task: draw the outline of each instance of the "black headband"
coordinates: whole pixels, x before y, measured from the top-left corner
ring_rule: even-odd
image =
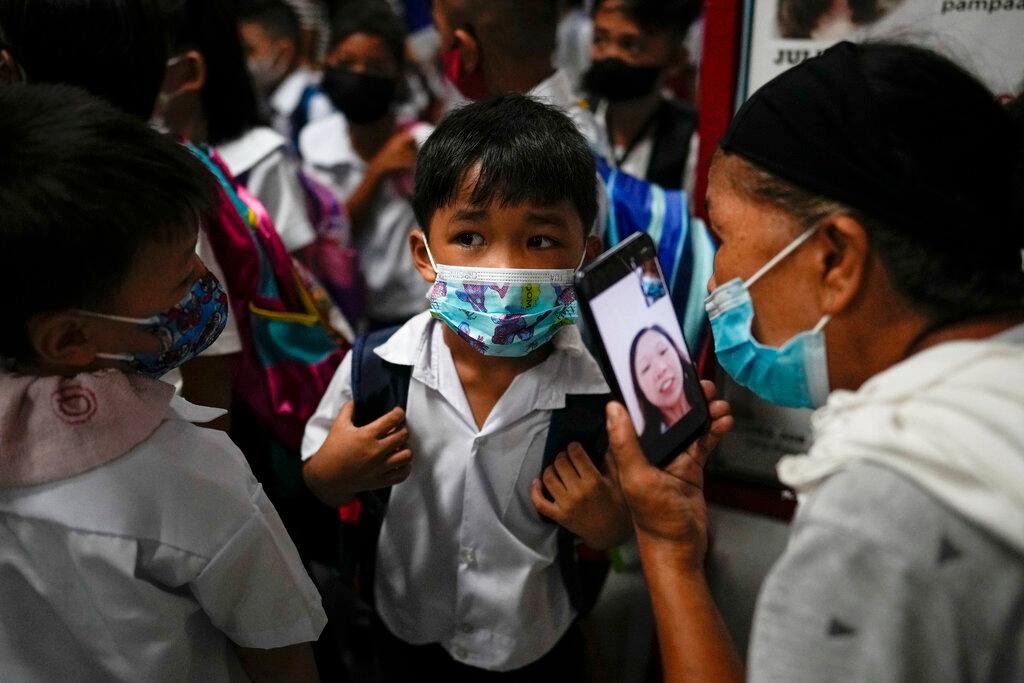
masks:
[[[912,164],[902,162],[875,93],[864,73],[860,47],[844,41],[780,75],[752,95],[738,112],[720,144],[725,151],[742,156],[763,169],[806,190],[840,202],[930,243],[943,238],[936,234],[936,226],[969,225],[980,220],[1005,220],[994,206],[992,216],[985,216],[985,207],[969,206],[919,176]],[[934,145],[942,145],[944,140],[936,139]]]

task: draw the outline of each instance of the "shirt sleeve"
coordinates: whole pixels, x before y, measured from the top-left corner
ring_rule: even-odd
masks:
[[[331,381],[317,409],[306,425],[301,446],[301,456],[303,461],[308,460],[323,444],[337,416],[344,404],[352,399],[351,382],[351,372],[352,354],[349,350]]]
[[[312,243],[317,236],[306,211],[305,195],[298,178],[298,166],[282,150],[278,150],[255,165],[250,171],[247,187],[262,203],[270,215],[282,241],[289,252],[295,252]]]
[[[268,649],[317,640],[327,621],[318,592],[299,560],[298,554],[278,515],[261,487],[257,486],[251,498],[252,514],[220,548],[191,584],[193,594],[214,625],[236,644],[243,647]]]
[[[814,522],[799,524],[786,551],[767,577],[757,602],[749,656],[749,681],[799,681],[954,680],[962,677],[957,675],[955,613],[949,595],[936,586],[939,582],[897,548],[863,537],[850,527]]]

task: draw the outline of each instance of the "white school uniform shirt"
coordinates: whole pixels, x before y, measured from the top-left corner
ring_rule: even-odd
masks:
[[[425,296],[428,286],[416,270],[408,246],[408,235],[417,225],[411,202],[411,196],[403,191],[392,175],[380,182],[370,210],[370,223],[354,237],[361,270],[369,291],[367,299],[368,315],[378,321],[403,321],[427,308]],[[366,177],[367,165],[352,146],[344,116],[340,112],[306,125],[300,136],[301,154],[316,176],[333,189],[346,202]],[[433,129],[427,124],[418,124],[412,129],[418,144],[422,144]]]
[[[641,179],[647,179],[647,173],[653,151],[655,130],[653,125],[635,145],[628,156],[618,168],[620,171]],[[699,133],[694,131],[690,139],[681,184],[688,197],[692,197],[696,178],[696,167],[699,149]],[[594,110],[596,120],[602,135],[608,140],[607,116],[608,102],[602,99],[596,106]],[[615,166],[615,160],[625,152],[624,148],[616,146],[613,156],[608,159],[611,164]]]
[[[575,618],[557,561],[557,525],[538,514],[530,498],[530,485],[540,474],[552,410],[564,407],[566,394],[599,394],[609,391],[597,364],[585,349],[575,325],[558,331],[550,357],[516,378],[478,429],[441,330],[443,325],[425,312],[410,320],[374,352],[390,363],[412,366],[406,414],[414,460],[409,479],[393,487],[377,550],[375,593],[379,614],[391,633],[411,644],[438,643],[459,662],[484,669],[504,671],[525,667],[552,649]],[[322,445],[339,410],[351,397],[351,353],[341,365],[305,431],[301,455],[307,460]]]
[[[316,233],[307,215],[305,194],[298,177],[299,163],[289,152],[288,140],[278,132],[268,127],[254,127],[236,139],[217,146],[216,150],[234,177],[241,180],[248,191],[257,198],[267,211],[284,245],[289,252],[295,252],[313,243],[316,238]]]
[[[272,125],[276,131],[290,140],[292,135],[299,132],[292,130],[291,117],[300,105],[303,93],[308,86],[320,84],[321,74],[301,66],[286,77],[277,87],[269,99],[269,104],[272,111]],[[309,101],[308,122],[325,117],[336,111],[325,93],[318,92]]]
[[[164,421],[151,436],[124,455],[84,473],[34,486],[0,489],[0,681],[192,680],[197,681],[247,680],[230,642],[243,647],[267,649],[315,640],[327,622],[319,596],[277,514],[237,448],[224,433],[194,426],[190,420],[205,422],[224,412],[173,398]]]

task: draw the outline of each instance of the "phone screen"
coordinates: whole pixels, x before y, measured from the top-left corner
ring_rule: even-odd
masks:
[[[658,259],[652,253],[641,254],[618,269],[618,279],[604,285],[588,302],[591,315],[603,348],[608,372],[613,374],[620,394],[629,412],[644,450],[652,460],[658,462],[679,451],[673,450],[691,441],[702,430],[707,418],[706,404]]]

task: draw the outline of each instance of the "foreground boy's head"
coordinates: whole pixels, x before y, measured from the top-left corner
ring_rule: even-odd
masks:
[[[134,118],[74,87],[42,85],[12,85],[0,89],[0,286],[8,295],[4,329],[0,337],[0,356],[31,372],[68,374],[113,363],[98,360],[97,354],[157,353],[166,342],[136,325],[78,313],[82,310],[137,319],[148,318],[171,308],[184,299],[206,270],[194,253],[200,216],[213,204],[216,188],[209,173],[188,150]]]
[[[558,109],[522,95],[508,95],[464,106],[444,119],[420,151],[417,160],[413,205],[421,231],[414,231],[410,242],[415,262],[425,280],[433,283],[435,274],[426,250],[427,241],[436,263],[458,266],[534,269],[569,269],[577,267],[586,249],[591,257],[600,249],[599,239],[587,236],[597,212],[595,162],[587,144],[572,122]]]

